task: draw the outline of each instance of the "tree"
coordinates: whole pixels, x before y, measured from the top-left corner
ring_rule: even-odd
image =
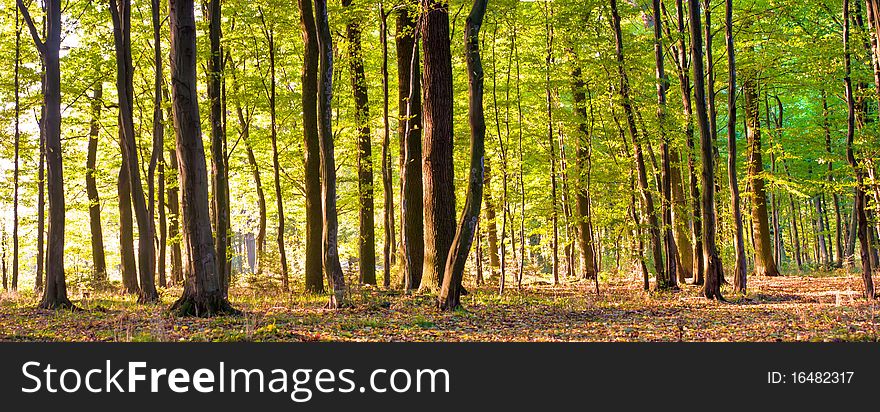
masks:
[[[747,284],[747,272],[741,208],[736,164],[737,154],[736,129],[736,117],[737,113],[736,100],[737,94],[735,48],[733,30],[733,0],[725,0],[725,33],[728,68],[728,120],[727,124],[728,142],[728,178],[731,195],[731,212],[733,216],[735,256],[734,279],[734,293],[745,293]]]
[[[153,140],[151,161],[148,172],[149,208],[149,215],[152,222],[156,214],[156,207],[154,199],[158,191],[159,242],[158,249],[157,269],[159,277],[159,284],[162,288],[167,286],[166,267],[167,222],[164,209],[165,201],[164,187],[165,183],[165,162],[164,158],[165,142],[165,127],[163,115],[163,93],[164,71],[163,56],[161,48],[161,8],[159,0],[151,0],[151,15],[153,30],[154,65],[153,116]],[[158,170],[158,189],[154,184],[156,167]]]
[[[226,160],[227,154],[226,145],[225,116],[222,99],[222,88],[225,62],[223,52],[221,48],[222,32],[221,24],[222,18],[221,0],[209,0],[208,5],[209,37],[211,54],[208,63],[208,94],[211,104],[210,116],[211,130],[211,186],[213,194],[212,199],[212,223],[213,229],[216,234],[216,262],[222,289],[224,294],[228,293],[231,274],[227,250],[230,246],[231,237],[229,233],[230,217],[230,206],[228,178]]]
[[[170,61],[173,120],[175,131],[183,230],[183,246],[186,251],[186,260],[184,268],[186,279],[182,295],[169,309],[178,316],[207,316],[236,313],[223,293],[219,271],[216,264],[215,248],[208,211],[208,178],[204,147],[202,141],[197,90],[196,57],[196,27],[193,0],[170,0],[169,12],[171,33],[171,57]]]
[[[688,14],[690,26],[691,44],[691,57],[693,70],[695,103],[697,115],[697,123],[700,134],[702,168],[701,172],[702,194],[702,215],[701,219],[702,227],[703,260],[705,261],[705,275],[702,293],[708,299],[724,300],[721,291],[721,285],[723,278],[722,262],[718,254],[716,242],[715,196],[713,142],[709,128],[709,121],[706,106],[705,72],[703,67],[701,25],[699,9],[699,0],[688,0]]]
[[[318,111],[316,103],[318,90],[318,73],[319,63],[317,30],[311,0],[298,0],[303,44],[304,50],[303,55],[302,82],[303,86],[302,101],[302,112],[304,156],[306,226],[305,263],[306,291],[319,294],[324,291],[322,263],[323,257],[322,246],[323,214],[322,210],[321,163],[321,149],[318,131]]]
[[[453,129],[453,95],[448,3],[438,0],[421,0],[424,13],[424,23],[422,27],[422,40],[424,52],[424,64],[423,83],[425,88],[423,104],[424,120],[424,150],[422,155],[425,255],[420,290],[435,291],[441,286],[447,257],[455,235],[455,214],[454,171],[452,159]]]
[[[416,25],[418,11],[411,10],[414,4],[406,2],[407,7],[402,7],[398,10],[396,18],[396,41],[398,84],[398,135],[400,147],[400,172],[401,190],[400,199],[401,221],[401,255],[403,284],[406,291],[418,288],[422,280],[425,248],[424,241],[424,220],[422,158],[421,71],[419,61],[419,43],[417,39],[418,31]]]
[[[64,267],[64,244],[65,210],[63,167],[61,148],[61,75],[59,58],[61,43],[61,0],[47,0],[45,25],[46,37],[43,42],[23,0],[17,0],[17,5],[28,28],[45,67],[45,81],[43,93],[45,112],[43,123],[45,134],[48,191],[49,221],[45,279],[45,286],[42,299],[39,306],[44,309],[66,309],[75,307],[68,298]]]
[[[149,213],[142,185],[136,144],[133,112],[134,108],[133,70],[131,43],[131,0],[110,0],[110,8],[114,31],[114,40],[117,63],[117,88],[119,112],[119,127],[123,158],[123,166],[129,183],[131,202],[138,227],[138,272],[140,280],[139,302],[157,302],[159,297],[154,284],[155,260],[153,245],[153,222]]]
[[[469,82],[469,119],[471,134],[471,155],[469,181],[463,213],[447,258],[442,286],[438,298],[440,308],[452,311],[459,307],[464,269],[477,227],[479,221],[484,179],[484,167],[486,123],[483,108],[483,89],[484,75],[479,47],[480,31],[489,0],[475,0],[466,21],[465,32],[465,44]]]
[[[612,25],[615,38],[617,67],[620,80],[621,108],[623,108],[628,128],[629,136],[632,141],[638,175],[637,179],[641,195],[642,203],[647,218],[651,244],[654,260],[654,268],[657,274],[657,289],[664,289],[674,286],[668,279],[663,263],[662,242],[660,232],[660,224],[657,218],[653,197],[648,186],[647,172],[643,154],[641,139],[638,132],[630,95],[630,87],[624,63],[622,36],[620,25],[620,18],[616,0],[611,0],[612,20]]]
[[[102,226],[101,225],[101,205],[95,175],[97,171],[97,152],[100,128],[99,124],[103,100],[103,84],[99,80],[94,87],[92,102],[92,116],[90,124],[86,171],[86,190],[89,201],[90,230],[93,265],[93,280],[95,284],[100,285],[105,284],[109,279],[107,275]]]
[[[383,224],[384,234],[383,257],[383,284],[386,288],[390,287],[391,275],[391,267],[395,262],[395,256],[392,250],[395,244],[395,224],[393,183],[390,144],[389,90],[387,20],[391,12],[385,12],[383,3],[379,2],[380,26],[380,41],[382,49],[382,64],[383,114],[382,168],[383,198]]]
[[[587,100],[590,99],[590,108],[592,113],[592,98],[582,75],[582,70],[575,60],[571,76],[572,80],[574,107],[579,119],[579,136],[576,155],[577,168],[579,177],[577,182],[576,201],[578,216],[578,242],[581,255],[581,273],[583,278],[589,279],[598,278],[598,269],[596,265],[596,253],[593,238],[593,234],[589,180],[592,141],[591,129],[588,123],[592,116],[588,117],[587,108]]]
[[[870,250],[868,230],[868,223],[865,205],[866,201],[866,195],[864,187],[864,172],[856,158],[853,146],[855,130],[855,100],[851,75],[850,20],[850,0],[843,0],[843,36],[844,58],[844,77],[847,111],[846,156],[850,165],[856,173],[856,185],[854,197],[854,211],[856,215],[856,233],[861,251],[862,276],[865,289],[864,294],[865,299],[874,299],[875,295],[872,277],[872,263],[870,257]]]
[[[326,0],[315,0],[315,18],[317,31],[319,62],[318,91],[318,131],[320,140],[321,160],[323,226],[322,237],[324,270],[332,290],[328,307],[335,309],[346,305],[346,285],[338,254],[338,219],[336,205],[336,170],[334,152],[334,138],[332,129],[333,67],[333,52],[332,37],[329,25]]]
[[[369,107],[368,90],[361,47],[361,30],[360,25],[352,15],[346,26],[346,34],[349,45],[348,55],[350,64],[351,81],[355,104],[355,125],[358,132],[357,155],[359,207],[359,230],[358,247],[360,282],[366,284],[376,284],[375,263],[375,238],[373,184],[373,167],[370,128],[369,123]]]

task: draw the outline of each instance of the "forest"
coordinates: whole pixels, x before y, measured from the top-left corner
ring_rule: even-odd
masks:
[[[0,127],[0,341],[497,341],[877,341],[875,274],[880,267],[880,0],[299,0],[292,2],[273,0],[0,0]]]

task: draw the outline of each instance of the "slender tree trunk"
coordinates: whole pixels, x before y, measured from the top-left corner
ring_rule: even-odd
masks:
[[[359,230],[360,234],[358,240],[360,282],[366,284],[376,284],[375,261],[375,235],[374,212],[373,170],[368,93],[361,47],[361,31],[360,24],[351,20],[346,26],[347,39],[349,43],[349,58],[352,87],[355,104],[355,121],[358,132],[358,142],[357,146],[359,209]]]
[[[216,236],[215,243],[216,268],[220,278],[220,286],[225,296],[228,292],[231,272],[228,251],[231,239],[229,232],[230,204],[226,165],[226,140],[224,124],[224,114],[222,96],[222,85],[224,74],[224,64],[223,53],[221,49],[222,33],[221,23],[222,19],[221,0],[209,0],[206,19],[208,20],[209,28],[210,58],[207,65],[208,89],[208,96],[210,101],[211,145],[211,169],[212,209],[212,226]]]
[[[647,218],[652,252],[654,259],[654,268],[657,273],[658,289],[664,289],[670,286],[664,268],[660,226],[654,205],[654,201],[648,183],[646,166],[643,156],[639,133],[636,126],[634,113],[630,96],[629,85],[624,64],[622,36],[620,25],[620,17],[618,12],[616,0],[611,0],[612,20],[616,46],[616,57],[620,82],[621,105],[624,111],[628,127],[629,135],[632,141],[638,175],[637,179],[642,201]]]
[[[665,72],[660,0],[653,0],[654,29],[654,46],[657,83],[658,107],[657,111],[661,142],[662,171],[660,180],[662,197],[661,206],[662,232],[662,244],[665,255],[664,278],[658,277],[657,288],[677,288],[677,270],[675,257],[677,253],[672,228],[673,224],[672,217],[672,186],[671,173],[672,167],[670,153],[670,140],[666,132],[666,106],[667,98],[666,94],[669,86],[667,77]]]
[[[41,86],[44,97],[44,101],[41,108],[41,116],[39,122],[39,146],[37,204],[37,240],[35,292],[42,292],[44,289],[44,278],[46,258],[45,250],[46,224],[46,127],[45,118],[46,120],[46,106],[45,102],[46,86],[46,65],[44,60],[42,64]],[[17,285],[13,284],[11,288],[16,289]],[[20,3],[18,7],[22,7]]]
[[[134,100],[132,52],[130,24],[131,0],[122,0],[117,4],[117,0],[110,0],[110,8],[114,29],[114,39],[117,62],[117,85],[120,135],[122,143],[123,167],[127,170],[130,192],[131,202],[138,228],[138,272],[140,280],[139,302],[146,303],[157,302],[159,298],[154,284],[155,266],[155,256],[153,242],[153,225],[141,181],[133,114]]]
[[[393,184],[390,145],[389,88],[388,57],[387,20],[389,14],[384,11],[384,5],[380,1],[379,5],[380,23],[380,41],[382,45],[382,74],[383,96],[383,124],[384,130],[382,146],[382,176],[384,201],[383,206],[383,222],[384,234],[383,257],[383,284],[386,288],[390,288],[391,274],[391,268],[395,263],[395,255],[392,249],[396,243],[395,238],[395,221]]]
[[[165,185],[165,164],[164,155],[165,137],[164,133],[165,129],[162,104],[164,75],[163,56],[161,49],[161,6],[159,0],[151,0],[151,14],[153,29],[154,61],[153,142],[152,152],[153,160],[151,164],[149,183],[150,199],[149,203],[151,220],[155,214],[155,207],[153,199],[156,194],[156,189],[154,185],[153,164],[158,168],[158,196],[159,238],[157,266],[159,284],[162,288],[167,287],[166,268],[167,223],[164,209],[165,199],[164,189]]]
[[[747,289],[747,269],[743,231],[742,208],[738,183],[737,162],[736,120],[737,114],[736,100],[737,94],[737,87],[735,49],[733,29],[733,0],[725,0],[725,35],[728,64],[728,120],[727,124],[728,142],[728,181],[731,194],[731,210],[734,228],[734,245],[735,249],[734,262],[734,294],[745,294]]]
[[[551,73],[553,61],[553,36],[552,27],[549,23],[549,13],[547,13],[546,35],[547,39],[545,65],[546,63],[545,82],[547,125],[547,132],[550,160],[551,200],[551,218],[553,234],[552,239],[552,272],[555,286],[559,284],[559,232],[558,225],[559,215],[557,171],[556,140],[553,124],[553,99],[551,83]]]
[[[424,259],[423,183],[422,166],[421,69],[420,71],[417,20],[419,15],[416,2],[407,2],[407,7],[399,8],[396,18],[396,40],[398,83],[398,133],[400,149],[400,174],[401,188],[400,199],[401,221],[401,267],[404,289],[408,291],[419,287],[422,279]]]
[[[716,244],[715,197],[713,143],[706,106],[706,90],[704,82],[704,74],[703,61],[701,54],[702,50],[701,25],[699,11],[699,0],[688,0],[689,8],[689,21],[691,40],[691,59],[693,64],[694,90],[697,119],[701,139],[702,181],[703,190],[702,195],[702,227],[703,253],[702,260],[706,262],[703,295],[709,299],[724,300],[721,291],[721,284],[723,280],[723,272],[722,263],[718,255]]]
[[[447,257],[455,235],[455,212],[454,173],[452,158],[453,132],[452,68],[449,29],[448,3],[436,0],[422,0],[422,7],[425,13],[422,34],[424,57],[423,83],[425,87],[423,104],[424,120],[424,150],[422,158],[424,205],[424,228],[425,250],[423,273],[420,290],[435,291],[442,285]]]
[[[21,25],[19,15],[16,11],[15,16],[15,31],[16,29],[15,41],[14,84],[14,135],[13,198],[13,221],[12,244],[13,242],[11,276],[13,285],[17,286],[19,274],[19,203],[20,153],[20,142],[21,138],[20,129],[20,92],[21,40]],[[4,290],[6,287],[6,282],[4,276]]]
[[[843,21],[844,29],[843,34],[845,74],[844,78],[847,106],[847,130],[846,151],[848,162],[855,171],[857,184],[855,191],[854,222],[861,250],[862,275],[865,288],[864,296],[868,299],[874,299],[874,287],[872,277],[872,265],[871,265],[867,218],[865,208],[866,196],[864,186],[864,174],[856,159],[853,146],[855,122],[855,103],[851,75],[850,23],[849,18],[849,0],[843,0]]]
[[[468,72],[469,94],[469,119],[471,134],[471,156],[469,180],[464,210],[453,240],[446,262],[442,286],[438,298],[440,308],[450,311],[460,307],[460,298],[462,291],[462,281],[467,258],[479,221],[484,179],[484,161],[485,149],[484,145],[486,126],[483,105],[483,90],[484,76],[479,47],[479,34],[489,0],[475,0],[466,21],[465,34],[465,46]],[[425,73],[432,73],[428,69]],[[431,39],[430,35],[425,38]]]
[[[320,162],[321,156],[320,141],[318,133],[318,115],[316,102],[318,89],[318,67],[319,63],[318,50],[317,29],[311,0],[298,0],[300,11],[300,21],[303,44],[303,67],[301,75],[303,91],[302,98],[302,110],[305,186],[306,239],[305,244],[305,287],[307,292],[316,293],[324,293],[322,257],[322,233],[321,178]]]
[[[323,264],[325,273],[332,290],[329,307],[336,308],[346,305],[346,285],[338,254],[338,225],[336,203],[336,175],[332,126],[332,114],[333,52],[332,37],[329,25],[326,0],[315,0],[315,11],[319,56],[318,109],[319,122],[318,123],[321,151],[322,198],[323,214]]]
[[[228,313],[238,313],[231,306],[223,293],[221,277],[216,264],[216,251],[212,234],[209,211],[207,165],[202,141],[198,102],[196,64],[196,29],[193,0],[170,0],[169,7],[171,38],[171,61],[173,123],[175,127],[183,228],[183,245],[187,252],[185,266],[186,280],[182,296],[171,307],[171,311],[182,316],[209,316]]]
[[[497,218],[495,204],[495,200],[492,194],[491,185],[492,178],[491,167],[491,160],[487,157],[485,160],[485,178],[483,186],[484,204],[486,214],[485,217],[485,232],[488,239],[489,253],[490,272],[493,277],[495,273],[494,270],[500,268],[499,250],[499,246],[497,230]]]
[[[182,240],[180,234],[180,222],[179,218],[181,210],[180,211],[179,198],[178,159],[176,150],[169,150],[169,166],[170,172],[167,176],[173,176],[176,181],[170,182],[167,189],[168,203],[167,201],[169,227],[168,232],[169,238],[172,239],[171,246],[171,281],[175,284],[183,284],[183,267],[181,246]]]
[[[93,282],[97,285],[104,285],[108,280],[104,250],[103,235],[101,223],[101,207],[95,175],[97,171],[96,166],[98,142],[100,129],[100,118],[103,101],[103,84],[99,81],[94,88],[91,108],[92,112],[87,153],[86,178],[86,190],[89,201],[89,208],[91,243],[93,264]]]

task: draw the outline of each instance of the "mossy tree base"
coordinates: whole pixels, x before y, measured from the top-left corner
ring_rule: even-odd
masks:
[[[242,312],[232,307],[228,300],[218,293],[209,295],[198,295],[186,293],[171,305],[169,312],[176,316],[184,317],[188,316],[199,317],[207,317],[227,315],[237,316]]]

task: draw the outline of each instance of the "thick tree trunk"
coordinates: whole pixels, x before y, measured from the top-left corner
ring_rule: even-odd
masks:
[[[139,294],[140,289],[138,284],[136,260],[134,249],[134,237],[132,204],[131,203],[131,185],[128,168],[123,164],[120,168],[117,181],[118,203],[120,223],[120,267],[123,286],[126,293],[133,294]],[[120,131],[120,144],[122,139]]]
[[[103,83],[99,81],[94,88],[93,95],[89,137],[87,152],[86,179],[86,190],[89,201],[89,218],[93,267],[92,279],[95,285],[104,285],[109,280],[107,274],[101,220],[101,207],[95,175],[97,171],[96,166],[98,142],[100,129],[100,118],[103,101]]]
[[[226,140],[224,122],[224,114],[222,96],[222,85],[224,73],[224,64],[223,53],[221,49],[222,31],[221,25],[222,13],[221,0],[209,0],[206,19],[209,23],[210,58],[207,65],[208,89],[208,96],[210,101],[211,145],[211,159],[212,219],[212,226],[216,236],[215,243],[216,268],[220,279],[220,286],[225,296],[228,292],[231,274],[228,250],[231,239],[229,232],[230,220],[230,208],[229,189],[226,160]]]
[[[749,150],[748,171],[749,186],[751,190],[752,213],[754,224],[755,274],[762,276],[778,276],[779,272],[774,257],[771,241],[770,224],[765,187],[764,169],[762,158],[759,100],[756,81],[757,73],[750,72],[744,77],[743,90],[745,100],[744,104],[747,127],[747,133]]]
[[[616,58],[620,83],[621,104],[627,123],[629,135],[632,142],[637,172],[637,180],[645,213],[647,218],[649,234],[654,263],[654,268],[657,274],[657,285],[660,290],[669,287],[669,283],[663,262],[664,260],[660,230],[660,225],[654,204],[654,200],[649,187],[646,167],[643,155],[639,133],[636,126],[635,117],[630,96],[629,85],[624,64],[622,36],[620,25],[620,17],[618,12],[616,0],[611,0],[612,22],[616,46]]]
[[[401,191],[400,198],[401,220],[401,267],[404,289],[411,290],[419,287],[422,279],[424,260],[424,239],[422,154],[421,75],[416,23],[418,12],[411,9],[417,5],[408,3],[408,7],[398,9],[396,20],[396,40],[398,83],[398,133],[400,149],[400,171]]]
[[[422,0],[422,7],[425,13],[422,34],[424,57],[423,83],[425,88],[423,104],[424,120],[424,150],[422,154],[425,256],[420,291],[437,291],[443,279],[447,257],[455,235],[455,213],[454,172],[452,158],[453,134],[453,96],[448,4],[438,0]]]
[[[321,151],[318,130],[318,116],[316,100],[318,96],[318,69],[319,63],[317,29],[311,0],[298,0],[300,11],[300,23],[304,50],[303,55],[304,61],[301,76],[303,88],[302,101],[303,142],[304,154],[306,233],[305,246],[305,288],[308,293],[324,293],[322,254],[322,237],[323,217],[321,199]]]
[[[723,271],[722,264],[717,251],[716,242],[714,164],[713,143],[706,106],[706,90],[704,82],[704,71],[702,53],[702,39],[699,9],[699,0],[688,0],[689,17],[691,41],[691,57],[693,69],[695,103],[697,115],[697,123],[700,130],[702,170],[701,177],[703,189],[702,196],[702,229],[703,253],[702,260],[706,262],[703,295],[709,299],[724,300],[721,291],[721,284],[723,280]]]
[[[728,68],[728,120],[727,124],[728,164],[728,181],[731,194],[731,211],[733,219],[734,233],[734,293],[745,294],[747,289],[747,269],[743,231],[742,209],[738,182],[737,163],[736,119],[737,115],[736,98],[737,94],[735,48],[733,30],[733,0],[725,0],[725,34]]]
[[[122,144],[123,166],[127,170],[130,190],[131,202],[138,228],[138,272],[140,280],[139,284],[140,288],[138,301],[145,303],[158,301],[159,297],[155,287],[154,277],[155,273],[155,256],[153,242],[153,225],[141,181],[133,115],[134,101],[132,52],[130,22],[131,0],[122,0],[117,4],[117,0],[110,0],[110,10],[114,28],[113,32],[117,64],[117,86],[119,113],[119,125]]]
[[[208,186],[208,175],[204,149],[202,141],[198,102],[196,64],[196,29],[193,0],[170,0],[169,7],[171,38],[171,63],[173,123],[175,127],[183,228],[183,244],[186,251],[186,261],[185,266],[186,280],[182,296],[171,307],[171,311],[182,316],[209,316],[221,314],[236,313],[224,295],[221,284],[221,275],[217,270],[214,244],[209,213]]]
[[[336,175],[332,126],[333,49],[331,32],[329,26],[326,0],[315,0],[315,16],[319,54],[318,111],[319,120],[318,127],[321,150],[322,199],[323,213],[323,264],[325,273],[332,290],[329,307],[336,308],[346,306],[346,285],[338,254],[338,224],[336,204]]]
[[[346,25],[347,39],[349,43],[349,58],[353,95],[355,103],[355,121],[358,132],[357,153],[358,173],[359,215],[359,227],[358,250],[360,283],[376,285],[375,256],[374,195],[373,186],[373,170],[368,93],[361,44],[361,29],[359,23],[352,21]]]
[[[485,149],[484,145],[486,126],[483,108],[483,89],[484,75],[479,48],[479,34],[487,6],[488,0],[475,0],[466,21],[465,32],[465,44],[469,89],[469,119],[471,134],[471,155],[469,181],[464,210],[447,258],[442,286],[438,299],[440,308],[451,311],[459,307],[464,269],[479,220],[484,179],[484,159]]]

